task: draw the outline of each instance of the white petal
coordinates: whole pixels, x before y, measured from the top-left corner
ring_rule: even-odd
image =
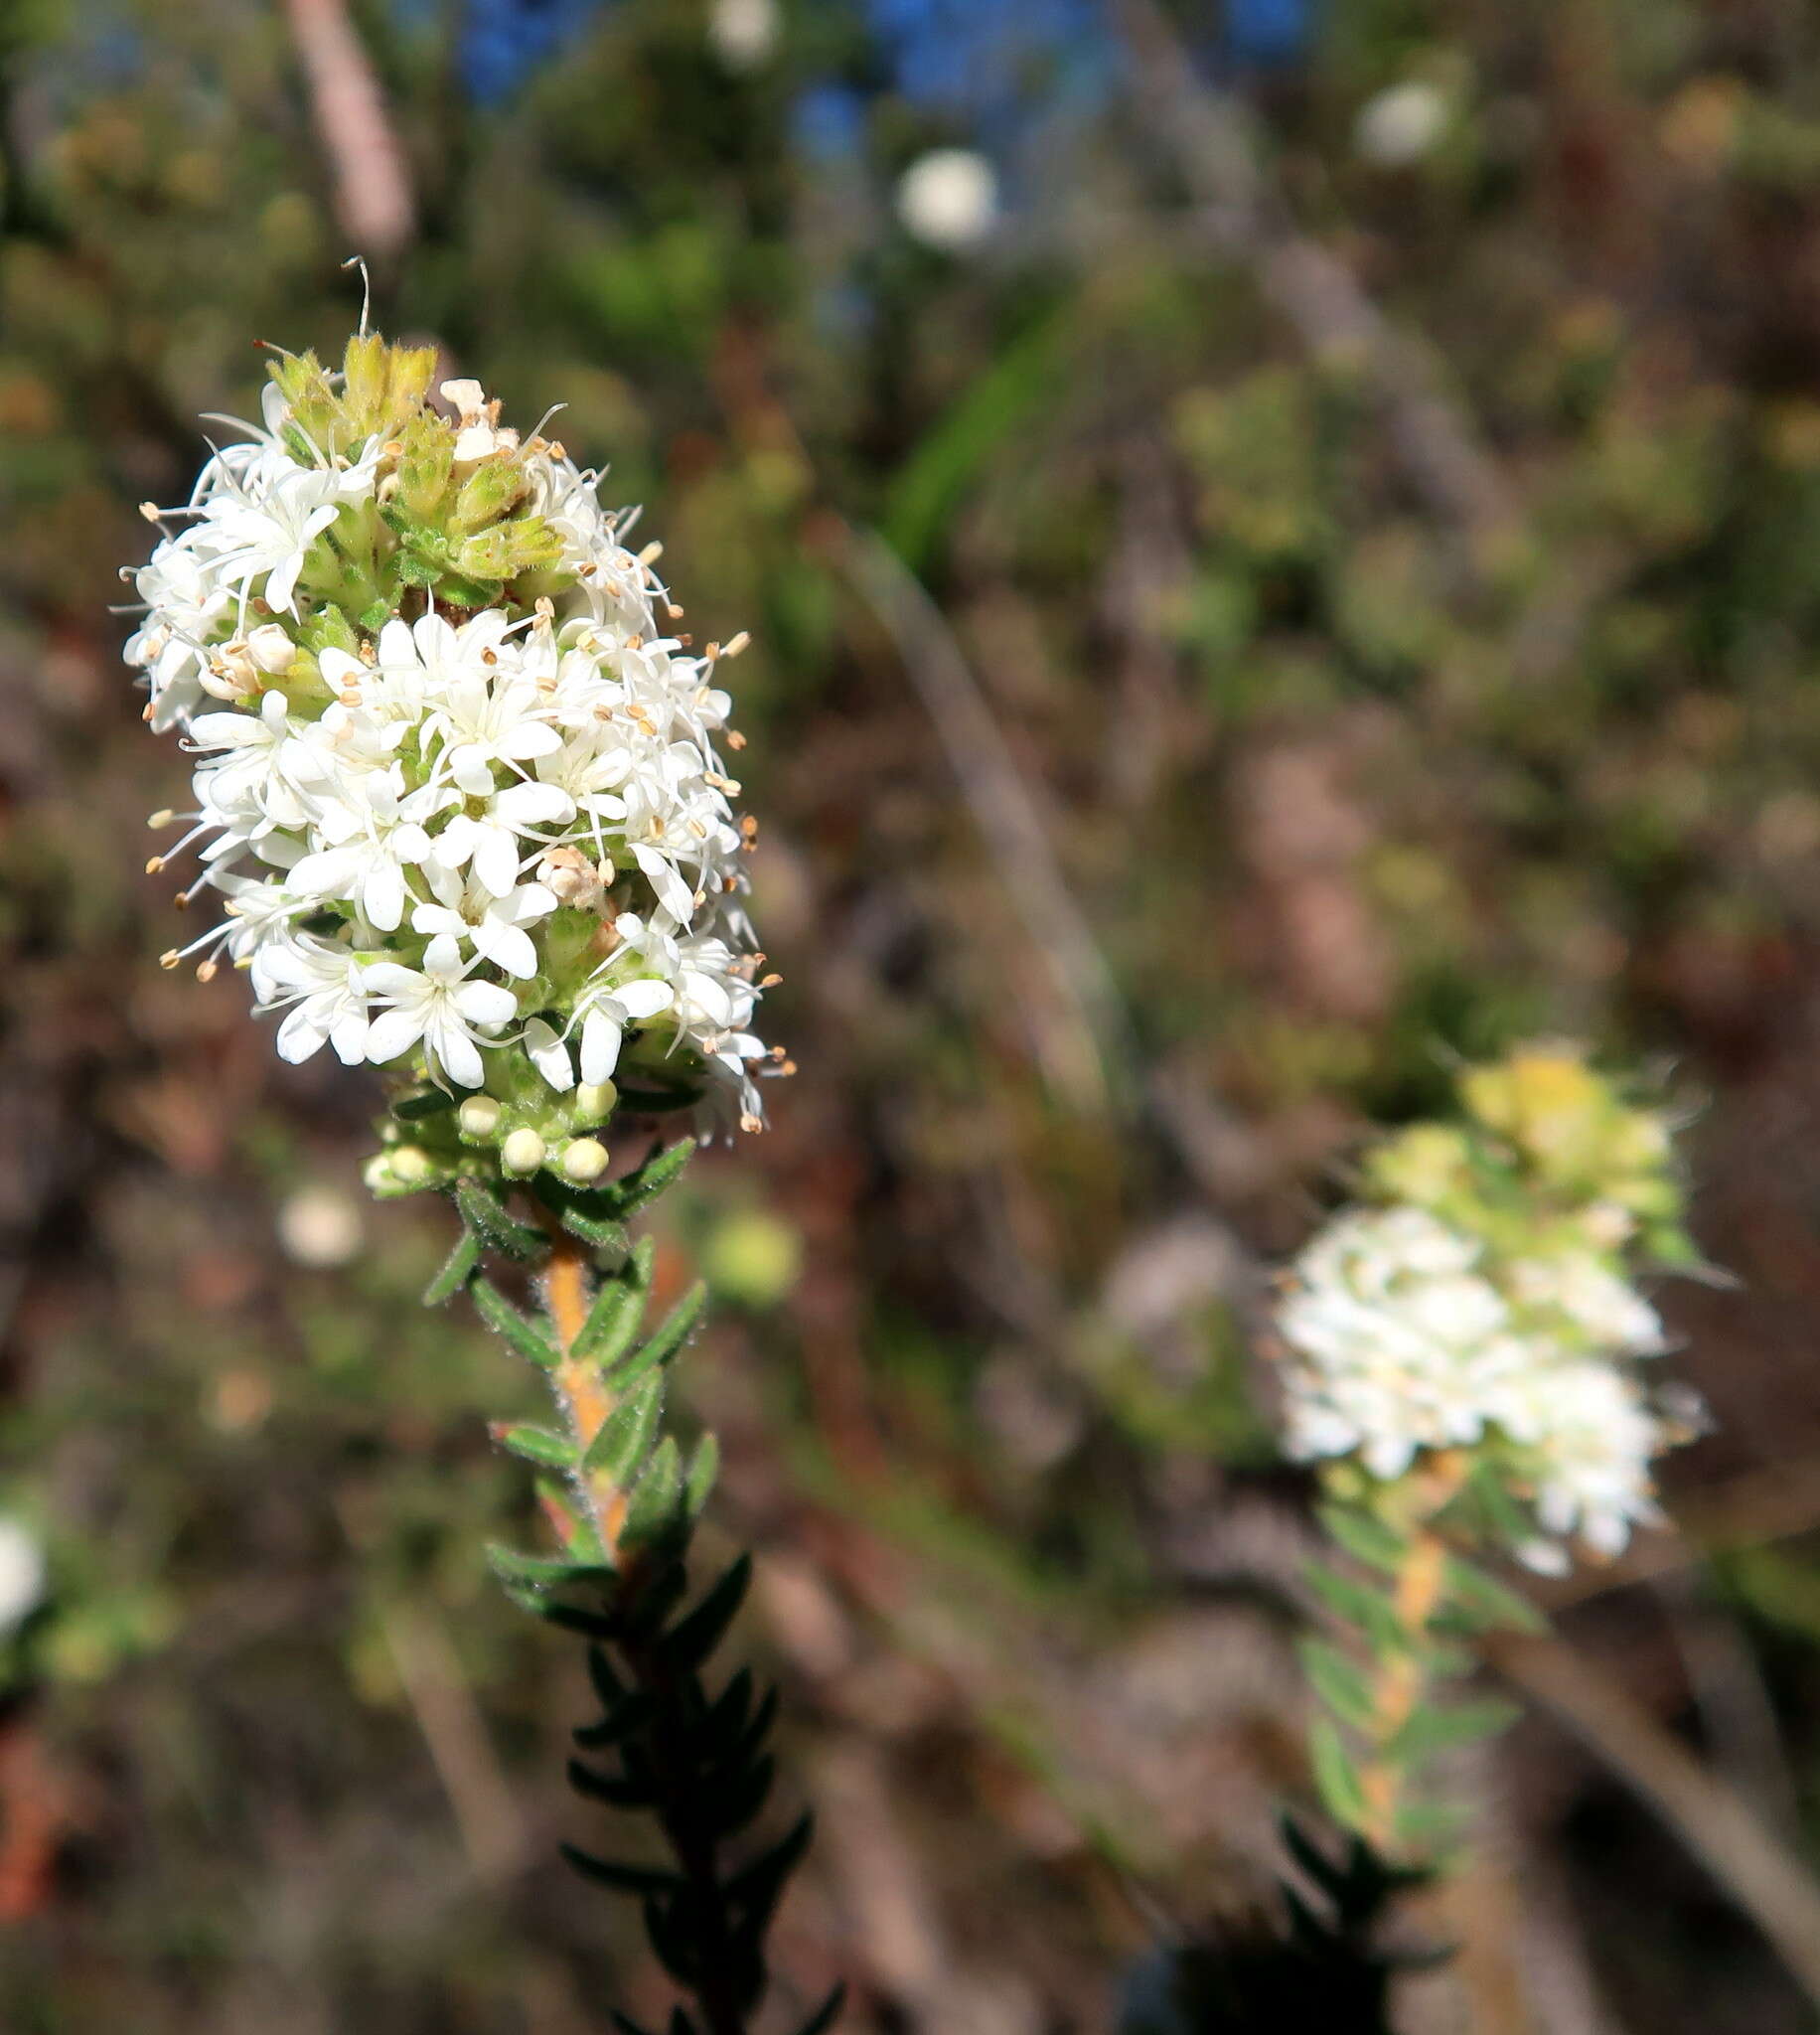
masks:
[[[451,774],[462,792],[473,797],[487,797],[494,789],[491,763],[487,751],[478,744],[466,743],[452,751],[449,759]]]
[[[575,1077],[569,1049],[553,1029],[544,1019],[534,1018],[525,1028],[524,1041],[528,1055],[548,1085],[559,1092],[565,1092],[574,1086]]]
[[[281,1058],[293,1064],[300,1063],[315,1054],[325,1042],[328,1032],[311,1009],[309,1002],[298,1006],[288,1013],[276,1034],[276,1048]]]
[[[450,1076],[461,1086],[477,1089],[484,1085],[484,1070],[480,1055],[471,1037],[457,1025],[446,1024],[437,1027],[432,1038],[425,1039]]]
[[[490,913],[470,931],[476,951],[516,978],[529,979],[537,973],[536,948],[530,935],[519,927],[506,922],[496,914]]]
[[[453,993],[452,1000],[455,1007],[469,1022],[478,1025],[495,1025],[509,1022],[518,1013],[517,999],[510,990],[501,985],[475,981],[467,983]]]
[[[509,894],[516,884],[521,860],[515,838],[507,829],[495,826],[478,828],[472,861],[475,877],[496,897]]]
[[[675,999],[671,985],[655,979],[643,978],[622,985],[613,992],[614,1001],[631,1020],[648,1018],[670,1008]]]
[[[423,1034],[423,1014],[420,1008],[395,1008],[382,1013],[374,1020],[368,1035],[365,1055],[371,1063],[379,1064],[392,1060],[412,1047]]]
[[[582,1021],[580,1053],[581,1078],[585,1083],[598,1084],[610,1079],[617,1065],[622,1041],[622,1027],[599,1010],[590,1010]]]

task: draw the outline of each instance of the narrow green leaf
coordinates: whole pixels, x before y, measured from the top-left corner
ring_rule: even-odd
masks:
[[[1443,1603],[1467,1630],[1509,1629],[1534,1635],[1548,1631],[1546,1620],[1527,1599],[1482,1570],[1458,1558],[1449,1558],[1443,1573]]]
[[[604,1280],[574,1344],[575,1357],[607,1369],[620,1362],[636,1338],[643,1317],[655,1253],[655,1241],[644,1237],[620,1269]]]
[[[1328,1504],[1319,1508],[1318,1517],[1323,1528],[1336,1543],[1364,1565],[1393,1575],[1400,1569],[1409,1552],[1407,1540],[1377,1518],[1350,1506]]]
[[[705,1805],[717,1834],[727,1836],[735,1834],[753,1820],[763,1806],[775,1779],[775,1761],[768,1756],[755,1763],[734,1781],[714,1791]]]
[[[824,2035],[833,2026],[844,2003],[846,1986],[841,1982],[836,1984],[816,2012],[797,2030],[797,2035]]]
[[[700,1317],[706,1299],[706,1287],[697,1281],[674,1307],[657,1330],[634,1354],[616,1369],[609,1372],[608,1381],[615,1389],[622,1389],[655,1368],[667,1365],[680,1349]]]
[[[480,1240],[471,1229],[464,1228],[441,1269],[422,1294],[422,1305],[433,1308],[444,1303],[465,1284],[479,1263],[481,1252]]]
[[[1366,1805],[1355,1766],[1332,1722],[1326,1717],[1315,1717],[1309,1727],[1309,1742],[1313,1777],[1324,1807],[1342,1824],[1355,1828],[1365,1819]]]
[[[528,1262],[540,1258],[547,1250],[547,1240],[539,1230],[519,1221],[511,1215],[495,1193],[479,1181],[463,1178],[456,1187],[457,1203],[465,1222],[480,1235],[486,1244],[506,1255]]]
[[[449,1111],[455,1107],[458,1098],[452,1093],[434,1087],[400,1099],[392,1103],[391,1112],[394,1117],[407,1122],[415,1121]]]
[[[577,1582],[610,1580],[614,1570],[597,1563],[577,1562],[559,1558],[530,1556],[497,1543],[489,1543],[485,1552],[490,1565],[505,1582],[538,1587]]]
[[[1361,1730],[1370,1723],[1374,1709],[1373,1695],[1367,1675],[1358,1664],[1333,1645],[1314,1638],[1304,1638],[1298,1643],[1297,1651],[1309,1681],[1320,1701],[1343,1722]]]
[[[544,1370],[555,1370],[560,1359],[556,1349],[486,1278],[474,1277],[470,1289],[474,1305],[486,1323],[522,1355]]]
[[[634,1894],[671,1893],[679,1891],[686,1885],[675,1872],[602,1859],[583,1852],[565,1842],[559,1845],[561,1854],[570,1866],[585,1877],[620,1891]]]
[[[1521,1706],[1499,1698],[1487,1698],[1445,1706],[1426,1704],[1413,1711],[1394,1741],[1393,1755],[1401,1761],[1414,1761],[1441,1751],[1500,1734],[1522,1715]]]
[[[605,1420],[583,1458],[582,1470],[591,1475],[603,1475],[619,1486],[628,1484],[649,1450],[661,1416],[665,1394],[664,1379],[658,1375],[623,1399]]]
[[[718,1645],[745,1599],[752,1575],[751,1556],[742,1553],[689,1613],[672,1629],[663,1642],[665,1658],[676,1671],[685,1673],[697,1668]]]
[[[528,1424],[511,1425],[500,1423],[491,1428],[492,1438],[498,1445],[516,1456],[544,1468],[567,1471],[574,1469],[575,1455],[574,1445],[564,1437],[550,1430]]]
[[[630,1548],[661,1544],[673,1537],[683,1522],[682,1462],[675,1438],[667,1436],[660,1444],[631,1497],[622,1533],[623,1543]]]
[[[808,1850],[814,1829],[813,1815],[806,1811],[783,1837],[738,1872],[724,1885],[728,1906],[743,1911],[743,1928],[760,1933],[773,1910],[786,1881]]]
[[[622,1219],[648,1203],[675,1181],[693,1155],[696,1142],[686,1138],[654,1154],[633,1172],[602,1191],[611,1204],[613,1213]]]
[[[1405,1645],[1405,1637],[1398,1622],[1394,1606],[1385,1596],[1353,1578],[1312,1560],[1304,1565],[1304,1574],[1310,1588],[1341,1621],[1363,1633],[1375,1648],[1382,1651],[1397,1650]]]
[[[564,1227],[598,1249],[611,1249],[624,1253],[629,1247],[629,1239],[623,1224],[609,1218],[596,1217],[571,1202],[559,1211],[559,1218]]]
[[[657,1799],[649,1785],[620,1776],[605,1775],[577,1760],[570,1759],[567,1764],[568,1783],[575,1794],[621,1808],[641,1808],[651,1806]]]
[[[610,1713],[591,1725],[575,1728],[571,1735],[577,1745],[589,1750],[600,1750],[621,1743],[647,1727],[655,1716],[655,1705],[649,1696],[640,1692],[630,1696]]]
[[[717,1439],[712,1433],[701,1436],[690,1463],[684,1493],[685,1510],[691,1519],[699,1516],[704,1509],[716,1480],[719,1463],[719,1448]]]

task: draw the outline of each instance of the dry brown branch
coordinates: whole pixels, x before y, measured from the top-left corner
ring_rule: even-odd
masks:
[[[344,0],[285,0],[323,150],[331,169],[337,220],[358,252],[388,263],[402,251],[413,233],[415,214],[407,166],[373,67],[348,15]]]
[[[1500,1634],[1481,1642],[1485,1656],[1514,1687],[1557,1718],[1591,1752],[1660,1815],[1763,1934],[1812,2000],[1820,2005],[1820,1892],[1804,1866],[1728,1788],[1712,1777],[1640,1704],[1555,1640]]]
[[[1127,1061],[1127,1019],[1109,969],[1062,873],[1035,796],[941,610],[916,578],[876,534],[841,524],[834,558],[888,635],[929,716],[1002,881],[1050,977],[1060,1023],[1051,1025],[1038,1041],[1048,1079],[1075,1107],[1099,1112],[1107,1106],[1114,1068]]]

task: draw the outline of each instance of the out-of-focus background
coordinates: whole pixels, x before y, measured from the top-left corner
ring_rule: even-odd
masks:
[[[358,1180],[375,1090],[326,1059],[284,1069],[236,981],[159,972],[178,927],[142,815],[183,801],[183,757],[144,732],[108,605],[154,539],[136,505],[184,499],[209,412],[254,407],[264,341],[335,348],[360,308],[343,256],[366,251],[383,328],[437,339],[527,426],[560,400],[560,436],[646,518],[702,635],[755,634],[738,676],[760,929],[786,983],[767,1010],[800,1063],[767,1136],[699,1165],[663,1224],[665,1280],[705,1269],[719,1305],[682,1380],[729,1457],[716,1531],[764,1558],[743,1641],[786,1685],[788,1796],[815,1802],[823,1835],[777,1934],[786,1994],[851,1978],[850,2030],[1005,2035],[1109,2029],[1150,1946],[1266,1900],[1279,1862],[1271,1804],[1306,1799],[1290,1610],[1308,1491],[1276,1458],[1246,1328],[1264,1266],[1306,1235],[1364,1130],[1441,1104],[1456,1059],[1555,1032],[1657,1070],[1690,1105],[1696,1234],[1744,1285],[1663,1296],[1719,1429],[1667,1467],[1682,1533],[1555,1594],[1586,1684],[1459,1776],[1480,1800],[1476,1862],[1426,1918],[1461,1955],[1408,1996],[1410,2028],[1493,2035],[1783,2035],[1812,2015],[1734,1898],[1581,1739],[1697,1750],[1791,1854],[1820,1862],[1820,27],[1801,0],[7,0],[0,12],[0,1495],[11,1602],[50,1594],[6,1644],[0,1727],[0,2027],[37,2035],[581,2035],[662,1998],[632,1927],[552,1860],[590,1825],[560,1783],[564,1729],[587,1710],[574,1645],[513,1612],[482,1569],[483,1540],[530,1527],[525,1478],[489,1453],[483,1427],[535,1390],[469,1322],[416,1306],[448,1233],[441,1205],[370,1206]]]

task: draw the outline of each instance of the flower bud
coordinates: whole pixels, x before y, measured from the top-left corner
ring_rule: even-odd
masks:
[[[475,1095],[465,1099],[458,1110],[458,1127],[463,1137],[479,1141],[490,1141],[496,1133],[503,1115],[503,1108],[499,1101],[491,1096]]]
[[[617,1103],[619,1091],[616,1083],[610,1080],[598,1083],[582,1083],[575,1090],[576,1104],[582,1115],[595,1122],[601,1122],[610,1116]]]
[[[254,628],[246,638],[245,649],[252,664],[262,673],[275,676],[286,672],[296,660],[297,649],[284,629],[276,623],[267,623]]]
[[[608,1149],[596,1139],[582,1138],[569,1143],[561,1157],[561,1170],[570,1180],[584,1184],[597,1180],[605,1172],[609,1162]]]
[[[521,1176],[535,1173],[544,1163],[546,1150],[543,1140],[537,1133],[528,1128],[521,1128],[508,1135],[501,1148],[501,1163],[507,1173]]]
[[[391,1176],[400,1183],[415,1184],[426,1180],[432,1173],[432,1162],[421,1148],[409,1144],[393,1148],[387,1156]]]

